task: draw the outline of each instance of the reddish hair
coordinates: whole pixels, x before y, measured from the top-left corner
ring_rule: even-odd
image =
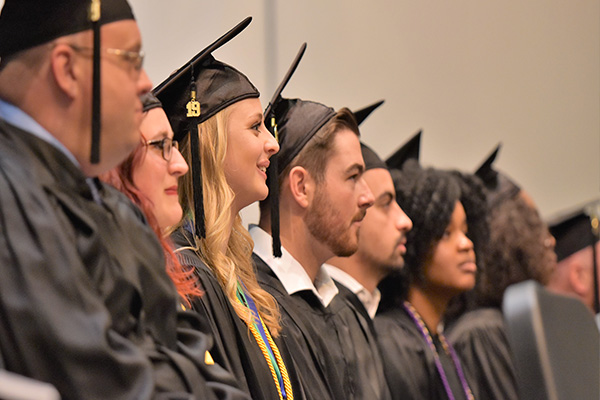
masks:
[[[162,247],[165,258],[166,270],[174,284],[178,293],[188,307],[191,305],[189,298],[201,296],[202,292],[195,277],[193,269],[184,267],[178,260],[172,248],[170,240],[165,237],[159,226],[158,221],[153,211],[153,205],[149,198],[141,191],[136,187],[133,181],[133,173],[136,167],[140,165],[145,155],[147,149],[143,135],[142,139],[134,151],[118,166],[100,176],[101,180],[113,186],[130,198],[142,211],[146,217],[149,224],[157,236]]]

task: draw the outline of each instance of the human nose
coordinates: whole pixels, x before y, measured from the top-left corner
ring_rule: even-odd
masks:
[[[145,94],[149,92],[152,88],[152,83],[147,74],[144,68],[140,72],[137,83],[138,88],[138,92],[140,96]]]
[[[398,203],[394,201],[395,208],[397,208],[397,212],[398,212],[396,220],[396,228],[400,231],[402,231],[407,232],[411,230],[413,225],[411,220],[398,204]]]
[[[375,200],[374,196],[365,180],[361,177],[358,182],[360,191],[358,199],[358,207],[366,209],[373,205]]]
[[[168,163],[169,172],[171,175],[179,177],[184,175],[189,171],[189,167],[184,158],[180,152],[177,148],[173,147],[171,151],[172,152],[170,161]]]
[[[279,151],[280,147],[277,141],[273,135],[267,130],[263,123],[261,128],[261,132],[266,136],[264,147],[265,152],[269,155],[269,157],[275,154]]]
[[[467,234],[461,232],[458,245],[459,245],[459,250],[464,251],[470,251],[474,249],[474,246],[472,241],[467,235]]]

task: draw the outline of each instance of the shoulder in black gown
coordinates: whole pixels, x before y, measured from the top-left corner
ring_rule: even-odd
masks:
[[[239,318],[212,271],[200,259],[192,249],[185,249],[177,252],[183,265],[193,266],[200,283],[204,292],[203,296],[193,301],[193,310],[202,315],[209,321],[210,332],[214,338],[214,345],[210,352],[215,362],[222,365],[233,373],[242,387],[256,400],[264,400],[279,399],[278,391],[274,383],[270,369],[257,343],[247,325]],[[294,399],[302,399],[301,393],[297,388],[299,384],[294,369],[290,364],[290,356],[286,348],[279,339],[274,339],[286,366],[294,392]],[[171,236],[177,247],[189,246],[189,238],[185,238],[184,230],[179,230]]]
[[[86,177],[64,154],[54,147],[30,134],[0,120],[0,350],[6,370],[53,384],[65,399],[150,399],[162,394],[164,399],[185,398],[187,392],[199,398],[248,398],[236,386],[232,376],[217,365],[206,365],[203,358],[210,341],[206,335],[187,328],[199,324],[198,320],[176,311],[177,297],[173,284],[167,276],[161,247],[139,210],[114,188],[95,182],[102,204],[95,202]]]

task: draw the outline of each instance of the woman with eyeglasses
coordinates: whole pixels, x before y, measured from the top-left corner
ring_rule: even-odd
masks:
[[[173,139],[173,131],[159,100],[151,94],[143,96],[143,119],[140,126],[141,136],[140,143],[127,159],[116,168],[103,175],[101,179],[111,184],[124,193],[141,209],[159,239],[166,257],[167,271],[174,283],[183,303],[189,305],[190,299],[200,295],[201,291],[193,276],[193,271],[184,268],[179,262],[172,250],[172,244],[168,237],[170,227],[176,225],[182,219],[182,208],[178,199],[179,178],[188,172],[188,166],[178,149],[178,142]]]

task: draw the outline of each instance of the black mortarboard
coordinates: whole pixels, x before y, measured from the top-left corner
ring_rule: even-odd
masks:
[[[162,108],[162,104],[158,98],[152,93],[147,93],[143,95],[141,99],[143,107],[143,112],[146,112],[152,109],[157,108]]]
[[[589,246],[592,246],[593,261],[594,287],[595,294],[594,299],[594,305],[596,313],[600,312],[600,306],[598,303],[598,274],[596,249],[593,245],[600,240],[599,229],[600,205],[600,200],[592,202],[569,213],[556,218],[549,222],[549,230],[556,240],[555,251],[559,262],[571,255]]]
[[[299,153],[313,136],[328,122],[336,116],[336,111],[332,108],[316,102],[297,99],[289,99],[281,98],[273,107],[274,114],[277,121],[280,149],[277,155],[278,161],[278,176],[291,162]]]
[[[63,0],[60,5],[50,1],[26,0],[5,0],[0,17],[0,58],[5,58],[18,52],[50,41],[60,37],[91,29],[93,30],[93,73],[91,134],[92,132],[90,162],[96,165],[100,160],[100,137],[101,127],[100,118],[101,110],[100,75],[100,27],[105,24],[122,20],[134,19],[131,8],[126,0],[83,0]]]
[[[390,156],[384,161],[390,169],[396,169],[401,170],[404,163],[408,160],[413,159],[419,162],[420,152],[420,142],[422,134],[422,130],[419,130],[416,134],[397,150]]]
[[[271,229],[273,253],[275,257],[281,257],[281,245],[279,231],[279,196],[278,175],[279,171],[278,162],[278,154],[271,156],[269,167],[267,171],[267,177],[270,197],[271,219]],[[273,108],[282,100],[281,93],[291,78],[304,54],[306,47],[306,43],[303,43],[286,74],[277,88],[265,110],[264,114],[265,124],[279,143],[278,120]]]
[[[490,207],[493,208],[499,205],[503,200],[511,198],[517,195],[521,190],[519,186],[507,176],[493,168],[493,164],[500,150],[501,144],[498,144],[494,151],[490,154],[474,174],[482,180],[487,192],[487,201]]]
[[[365,144],[361,142],[361,151],[362,155],[365,165],[365,171],[371,169],[380,168],[387,169],[387,166],[381,159],[370,147]],[[354,116],[358,126],[376,109],[384,103],[384,99],[375,103],[356,111],[353,111]]]
[[[196,236],[205,237],[203,198],[201,175],[201,162],[199,152],[198,125],[230,105],[242,100],[250,98],[258,98],[260,93],[244,74],[232,67],[215,59],[211,53],[229,41],[247,27],[251,21],[252,17],[248,17],[195,56],[154,89],[153,92],[160,101],[173,129],[175,140],[181,140],[190,132],[190,141],[195,223]]]
[[[384,103],[384,100],[381,100],[361,109],[356,111],[353,111],[356,121],[359,126],[372,112]]]
[[[59,2],[53,1],[27,0],[5,0],[0,17],[0,57],[5,57],[26,49],[42,44],[63,36],[87,30],[92,29],[92,20],[90,16],[90,6],[100,6],[100,1],[94,0],[63,0]],[[134,19],[131,8],[126,0],[101,0],[101,16],[99,20],[100,25],[121,20]]]

